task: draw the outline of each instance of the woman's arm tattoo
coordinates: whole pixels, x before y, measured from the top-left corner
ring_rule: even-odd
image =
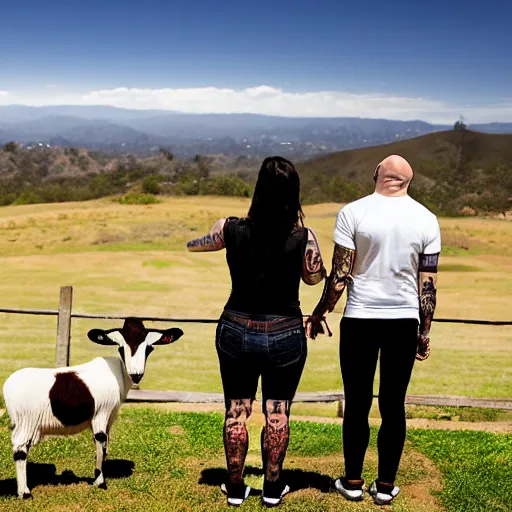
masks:
[[[187,249],[192,252],[200,252],[217,251],[225,248],[223,231],[226,219],[221,219],[215,223],[210,233],[200,238],[192,240],[187,243]]]
[[[302,278],[305,283],[309,285],[317,285],[327,274],[323,261],[317,239],[313,231],[308,229],[308,239],[306,247],[303,267]]]
[[[322,296],[313,313],[314,316],[324,316],[328,312],[332,312],[334,308],[341,296],[348,282],[352,280],[351,274],[353,269],[355,257],[355,250],[349,249],[336,244],[335,245],[333,256],[331,273],[327,279],[325,284]]]
[[[420,335],[428,337],[430,330],[433,317],[436,306],[437,284],[437,272],[438,268],[439,254],[427,255],[420,254],[418,275],[419,295],[420,331]]]

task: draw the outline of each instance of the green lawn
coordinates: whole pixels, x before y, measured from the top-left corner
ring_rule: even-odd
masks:
[[[512,508],[512,435],[499,435],[482,432],[448,432],[420,430],[409,431],[409,438],[413,446],[432,460],[441,470],[445,486],[439,495],[442,503],[448,511],[459,512],[509,512]]]
[[[28,475],[34,498],[31,502],[18,501],[15,495],[15,472],[12,460],[7,417],[0,419],[0,510],[57,511],[213,511],[226,509],[225,500],[218,487],[225,477],[222,441],[222,418],[221,414],[177,413],[127,407],[123,409],[114,427],[106,472],[108,489],[104,491],[91,486],[94,467],[94,446],[89,431],[73,437],[48,439],[31,450]],[[440,512],[442,503],[446,512],[493,512],[508,511],[512,502],[510,487],[512,455],[511,436],[481,433],[426,431],[410,431],[397,481],[403,491],[392,506],[396,512]],[[285,467],[285,475],[293,491],[286,499],[281,511],[360,511],[377,510],[370,498],[359,504],[348,503],[335,493],[329,491],[333,481],[342,471],[340,425],[292,422],[292,434]],[[250,446],[247,462],[247,482],[256,490],[242,509],[247,511],[262,510],[259,494],[262,483],[258,421],[249,420]],[[376,476],[376,430],[372,429],[371,445],[366,460],[364,475],[368,483]]]

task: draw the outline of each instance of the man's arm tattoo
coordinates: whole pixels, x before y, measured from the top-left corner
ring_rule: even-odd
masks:
[[[437,301],[437,275],[439,254],[427,255],[420,254],[419,263],[419,274],[418,278],[419,292],[420,331],[420,335],[428,337]]]
[[[226,219],[221,219],[216,222],[211,231],[203,237],[192,240],[187,243],[187,249],[192,252],[200,252],[217,251],[225,248],[223,231]]]
[[[351,274],[353,269],[355,257],[355,250],[349,249],[336,244],[335,245],[333,256],[331,273],[327,279],[325,284],[322,296],[313,313],[314,316],[324,316],[328,312],[332,312],[334,308],[341,296],[348,282],[352,280]]]
[[[305,254],[303,267],[302,278],[305,283],[309,285],[316,285],[325,277],[327,273],[323,263],[319,245],[316,237],[312,230],[308,230],[308,239]]]

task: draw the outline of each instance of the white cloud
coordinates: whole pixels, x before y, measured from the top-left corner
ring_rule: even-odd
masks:
[[[32,105],[60,105],[64,104],[85,105],[107,105],[125,108],[170,110],[191,113],[250,113],[298,117],[361,117],[406,120],[420,119],[436,123],[452,123],[462,114],[469,123],[496,121],[512,121],[512,102],[508,100],[496,104],[475,106],[469,105],[454,105],[435,99],[416,97],[396,96],[377,93],[371,94],[364,94],[336,91],[324,91],[295,93],[264,85],[241,89],[219,88],[213,87],[164,89],[136,88],[121,88],[93,90],[84,94],[63,94],[56,91],[50,96],[46,90],[45,96],[35,97],[25,97],[17,96],[17,102]],[[0,93],[0,103],[6,103],[6,99]]]
[[[416,119],[426,111],[442,110],[443,106],[440,102],[418,98],[397,97],[375,94],[367,95],[333,91],[294,93],[263,85],[239,90],[212,87],[181,89],[147,89],[125,88],[93,91],[82,96],[81,101],[86,104],[107,104],[121,107],[166,109],[194,113],[250,113],[285,116],[328,117],[377,117],[397,119]]]
[[[9,92],[4,90],[0,90],[0,98],[5,97],[7,97],[9,94]]]

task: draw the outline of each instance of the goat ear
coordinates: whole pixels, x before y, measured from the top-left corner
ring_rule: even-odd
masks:
[[[89,339],[95,343],[102,345],[117,345],[117,343],[111,339],[106,331],[99,329],[93,329],[88,332]]]
[[[172,343],[176,341],[183,335],[183,331],[178,328],[171,328],[164,331],[159,331],[161,337],[156,341],[150,344],[155,345],[164,345]]]

